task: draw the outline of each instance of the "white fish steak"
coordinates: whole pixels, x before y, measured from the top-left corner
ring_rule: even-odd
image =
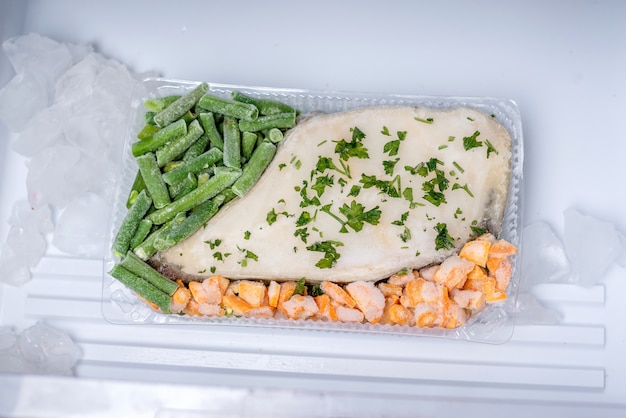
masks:
[[[184,241],[156,255],[153,261],[161,270],[186,279],[199,279],[217,274],[233,279],[251,278],[284,281],[304,278],[311,282],[329,280],[340,283],[383,279],[403,269],[414,269],[437,263],[458,252],[468,240],[486,231],[499,235],[508,196],[511,162],[511,139],[506,129],[492,116],[471,108],[437,110],[425,108],[384,106],[364,108],[343,112],[305,117],[286,135],[273,160],[257,184],[244,196],[229,203],[199,231]]]

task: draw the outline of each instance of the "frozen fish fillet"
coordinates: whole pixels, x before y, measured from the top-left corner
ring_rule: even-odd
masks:
[[[244,197],[231,202],[193,236],[155,257],[152,262],[167,274],[188,279],[198,279],[217,274],[233,279],[246,278],[267,279],[347,282],[383,279],[405,268],[419,268],[438,262],[457,252],[468,240],[485,230],[499,235],[508,195],[511,159],[511,139],[507,131],[491,116],[470,108],[446,110],[406,107],[370,107],[338,113],[311,116],[302,120],[286,136],[271,164],[255,187]]]

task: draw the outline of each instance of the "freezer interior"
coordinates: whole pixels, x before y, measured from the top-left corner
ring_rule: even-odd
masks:
[[[251,326],[188,324],[116,324],[103,316],[103,245],[110,214],[107,192],[75,195],[50,206],[50,221],[27,217],[27,223],[37,222],[46,243],[21,284],[8,284],[9,273],[0,282],[0,416],[103,416],[120,415],[168,417],[337,416],[449,416],[505,413],[512,416],[622,416],[626,410],[626,341],[622,319],[626,314],[622,297],[626,292],[626,195],[624,190],[626,143],[620,121],[626,111],[625,4],[614,2],[430,2],[234,2],[10,1],[0,2],[1,42],[31,34],[72,45],[75,55],[92,51],[126,69],[138,80],[147,76],[238,85],[340,92],[455,97],[499,97],[513,100],[520,110],[524,142],[521,276],[512,335],[497,344],[432,337]],[[15,208],[42,197],[27,194],[38,168],[26,150],[16,151],[24,121],[7,106],[24,104],[4,95],[2,114],[16,115],[0,126],[0,241],[5,244],[18,230]],[[80,244],[70,241],[64,252],[54,240],[62,213],[79,198],[73,209],[88,223],[71,231],[70,235],[88,231]],[[17,73],[4,52],[0,57],[0,89],[13,81]],[[25,360],[15,347],[30,335],[31,358]],[[62,350],[52,366],[38,354]],[[6,244],[0,267],[12,272]],[[50,108],[29,95],[34,107]],[[27,240],[25,251],[36,253]],[[115,111],[126,114],[123,102]],[[120,161],[113,158],[110,172]]]

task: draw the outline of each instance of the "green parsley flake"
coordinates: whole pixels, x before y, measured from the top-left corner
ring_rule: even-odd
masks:
[[[424,119],[416,117],[414,119],[419,122],[427,124],[432,124],[434,123],[434,119],[432,118],[428,118]]]
[[[437,236],[435,239],[435,250],[445,249],[448,250],[454,248],[454,240],[449,234],[447,229],[447,225],[444,223],[439,223],[433,228],[437,231]]]
[[[318,242],[305,248],[310,251],[323,252],[325,256],[317,262],[315,266],[321,269],[332,268],[336,263],[341,256],[337,251],[337,247],[345,245],[341,242],[329,240],[325,241]]]
[[[463,142],[464,148],[465,150],[469,150],[473,148],[477,148],[482,146],[483,144],[482,142],[477,140],[477,138],[480,134],[480,132],[479,131],[475,131],[471,136],[463,138]]]

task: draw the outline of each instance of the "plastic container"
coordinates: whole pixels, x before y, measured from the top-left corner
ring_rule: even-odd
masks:
[[[330,331],[438,337],[488,343],[505,343],[513,335],[514,322],[513,318],[520,279],[520,254],[513,259],[513,275],[508,288],[506,301],[490,305],[478,314],[471,317],[465,325],[454,329],[344,323],[302,320],[207,317],[203,318],[160,314],[139,300],[132,291],[107,274],[117,260],[109,250],[104,260],[103,273],[102,312],[107,321],[118,324],[204,324],[208,326],[230,325],[253,327],[277,327],[299,329],[314,329]],[[521,244],[523,140],[520,113],[518,107],[512,100],[497,98],[439,97],[355,93],[268,88],[209,83],[211,94],[228,98],[234,89],[249,95],[275,99],[286,103],[298,109],[304,114],[311,112],[338,112],[368,106],[410,106],[443,109],[459,107],[472,107],[492,116],[509,131],[512,141],[511,176],[509,188],[509,198],[504,218],[501,237],[519,248]],[[139,84],[133,93],[130,110],[132,114],[127,132],[111,220],[110,239],[111,243],[127,211],[125,203],[137,170],[135,161],[130,151],[130,145],[135,142],[136,134],[144,125],[144,99],[184,93],[196,86],[198,82],[151,78]]]

